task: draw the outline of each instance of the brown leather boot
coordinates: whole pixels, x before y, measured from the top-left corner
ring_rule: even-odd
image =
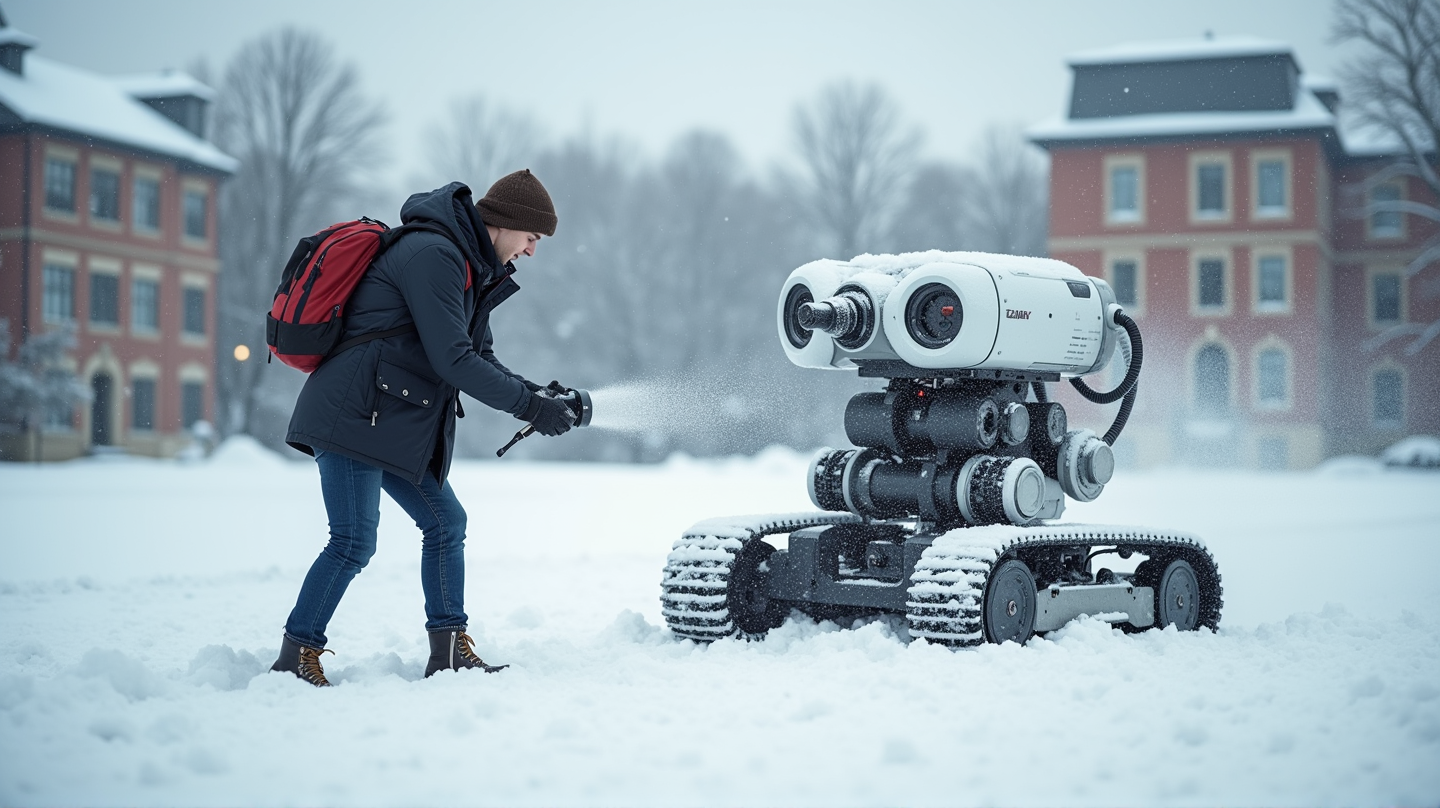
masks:
[[[485,663],[473,650],[473,639],[461,630],[429,631],[429,639],[431,651],[425,674],[426,678],[441,670],[456,670],[468,668],[479,668],[490,674],[503,669],[509,665],[492,666]]]
[[[332,686],[325,676],[319,657],[324,653],[334,653],[326,649],[316,649],[303,646],[293,641],[288,637],[284,637],[277,661],[272,666],[270,670],[288,672],[317,687],[327,687]]]

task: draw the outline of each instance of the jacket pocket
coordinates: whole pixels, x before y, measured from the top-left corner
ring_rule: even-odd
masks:
[[[409,369],[381,360],[377,368],[375,385],[379,392],[418,407],[427,408],[439,405],[438,395],[439,383]]]

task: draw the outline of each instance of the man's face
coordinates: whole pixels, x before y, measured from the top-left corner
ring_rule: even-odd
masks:
[[[541,234],[533,232],[497,228],[497,233],[493,241],[496,252],[502,263],[509,263],[522,255],[531,256],[535,254],[536,246],[541,238]]]

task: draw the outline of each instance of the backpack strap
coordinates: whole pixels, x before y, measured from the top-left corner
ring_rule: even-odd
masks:
[[[339,354],[348,349],[373,340],[387,338],[417,331],[413,322],[405,325],[380,331],[362,334],[343,341],[338,344],[326,355],[327,359]]]

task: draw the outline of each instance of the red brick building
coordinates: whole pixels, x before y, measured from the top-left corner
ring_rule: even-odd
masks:
[[[1364,212],[1364,198],[1436,202],[1418,180],[1374,181],[1401,151],[1398,145],[1343,137],[1337,127],[1338,94],[1332,84],[1303,75],[1289,45],[1238,38],[1121,47],[1071,57],[1074,83],[1067,117],[1032,129],[1030,138],[1051,153],[1050,254],[1110,282],[1146,337],[1146,367],[1139,404],[1117,452],[1142,466],[1181,461],[1279,468],[1306,468],[1335,453],[1375,453],[1409,433],[1440,433],[1440,339],[1416,350],[1416,328],[1440,319],[1439,266],[1409,277],[1404,269],[1437,225],[1412,214]]]
[[[12,459],[74,457],[105,445],[149,455],[171,455],[188,441],[186,429],[199,420],[214,420],[215,302],[218,271],[216,200],[218,183],[235,169],[235,161],[203,139],[203,124],[211,90],[181,73],[123,77],[104,77],[29,54],[36,40],[0,22],[0,318],[8,319],[15,345],[32,333],[74,327],[78,344],[68,361],[93,397],[73,412],[57,411],[0,441],[0,456]]]

